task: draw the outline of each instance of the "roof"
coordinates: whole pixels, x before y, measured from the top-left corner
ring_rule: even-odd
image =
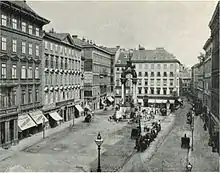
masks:
[[[39,20],[41,20],[46,24],[48,24],[50,21],[42,17],[35,12],[26,2],[27,1],[19,0],[12,0],[8,1],[1,1],[5,3],[10,3],[18,7],[27,12],[28,12],[37,17],[41,19]]]
[[[121,51],[118,59],[116,63],[117,64],[127,64],[128,59],[129,60],[128,56],[128,52],[126,51]]]
[[[215,18],[218,17],[219,17],[219,10],[220,6],[220,2],[219,0],[215,9],[211,19],[209,23],[209,24],[210,29],[213,24]]]
[[[212,43],[212,39],[210,37],[205,43],[203,47],[203,48],[205,51],[207,47]]]
[[[154,50],[147,50],[143,49],[139,50],[134,50],[132,60],[146,60],[161,61],[161,60],[164,61],[169,60],[167,61],[172,60],[177,60],[175,56],[172,54],[168,52],[163,48],[157,48]]]

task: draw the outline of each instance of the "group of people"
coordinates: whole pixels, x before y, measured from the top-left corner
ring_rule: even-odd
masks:
[[[157,123],[156,121],[152,123],[152,127],[150,128],[151,127],[144,128],[145,133],[146,131],[145,135],[142,135],[140,132],[136,139],[136,143],[135,148],[138,150],[136,151],[140,151],[142,152],[146,150],[149,146],[152,141],[154,141],[154,140],[157,136],[160,131],[161,131],[161,128],[160,119]]]

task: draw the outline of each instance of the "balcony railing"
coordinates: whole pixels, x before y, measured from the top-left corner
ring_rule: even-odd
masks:
[[[0,86],[11,87],[16,86],[20,83],[18,83],[18,79],[0,79]]]
[[[39,102],[35,102],[37,103],[32,103],[21,105],[21,110],[33,109],[37,107],[41,107],[43,105]]]
[[[2,115],[7,114],[5,115],[12,113],[17,113],[17,106],[13,106],[13,107],[4,108],[0,108],[0,115]]]

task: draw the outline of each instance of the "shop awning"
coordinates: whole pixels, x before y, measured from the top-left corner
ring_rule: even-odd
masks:
[[[76,109],[80,112],[83,112],[84,111],[80,105],[75,105]]]
[[[39,111],[32,112],[28,114],[32,117],[36,124],[42,124],[43,123],[43,119],[45,119],[45,122],[48,122],[48,119],[43,115],[42,111],[38,110]]]
[[[18,118],[18,127],[19,127],[21,131],[28,129],[32,127],[37,126],[37,125],[31,118],[28,114],[21,114],[23,115],[19,115]]]
[[[106,98],[111,102],[115,101],[114,100],[110,95],[109,97]]]
[[[138,99],[139,104],[140,103],[143,103],[143,99]]]
[[[174,100],[170,100],[168,101],[172,104],[174,104]]]
[[[85,105],[84,108],[85,109],[89,109],[87,110],[92,111],[89,105]]]
[[[55,120],[58,121],[64,119],[56,112],[52,112],[48,114]]]
[[[148,99],[148,103],[156,103],[156,99]]]

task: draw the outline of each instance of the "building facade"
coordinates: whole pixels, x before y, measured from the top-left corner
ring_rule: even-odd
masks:
[[[218,151],[219,153],[219,102],[220,98],[219,85],[220,72],[219,67],[220,67],[219,60],[219,50],[220,44],[219,46],[220,24],[219,20],[220,16],[219,12],[220,10],[220,3],[219,0],[211,20],[209,24],[210,30],[211,28],[212,48],[212,57],[211,62],[212,66],[211,73],[212,86],[211,93],[211,125],[212,123],[211,127],[213,127],[211,131],[212,131],[212,136],[211,136],[214,146]]]
[[[49,120],[51,126],[56,125],[60,121],[69,121],[80,116],[83,111],[82,107],[84,102],[81,97],[83,87],[82,79],[81,52],[81,47],[74,44],[72,37],[67,33],[57,33],[53,30],[44,33],[43,40],[43,54],[42,67],[43,69],[42,74],[42,98],[44,98],[43,103],[43,111]]]
[[[166,106],[167,102],[173,104],[175,98],[179,97],[179,85],[180,79],[179,73],[180,63],[173,55],[169,53],[163,48],[158,48],[154,50],[146,50],[143,48],[139,47],[139,49],[133,51],[133,55],[131,60],[134,65],[135,63],[138,80],[137,85],[137,91],[138,103],[145,107],[151,105],[162,106]],[[128,58],[128,53],[124,51],[123,55],[119,56],[119,60],[116,66],[116,94],[121,96],[121,84],[120,77],[121,69],[125,66],[123,66]],[[127,82],[126,91],[126,95],[129,94],[129,88],[131,88],[131,82]],[[132,78],[129,75],[128,78]]]
[[[180,95],[188,95],[190,91],[191,83],[191,73],[192,75],[191,69],[187,68],[186,69],[183,65],[182,70],[180,70]]]
[[[1,9],[1,26],[0,30],[1,34],[0,61],[1,70],[0,81],[0,138],[1,136],[0,146],[7,146],[16,143],[18,140],[18,131],[21,136],[28,134],[30,129],[37,126],[36,122],[30,117],[29,112],[34,112],[42,107],[41,88],[40,89],[41,82],[40,69],[41,71],[42,33],[42,28],[44,25],[49,23],[49,21],[38,15],[23,1],[0,1]]]

